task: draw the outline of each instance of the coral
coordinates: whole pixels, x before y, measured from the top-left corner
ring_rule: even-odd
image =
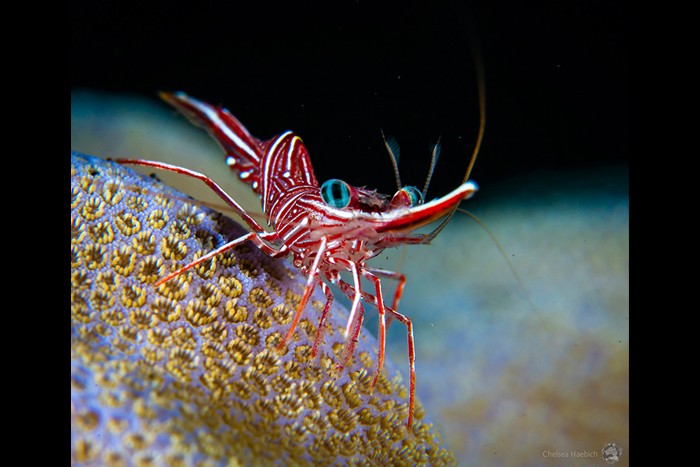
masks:
[[[156,181],[111,162],[72,152],[71,179],[71,463],[83,465],[450,465],[456,462],[418,402],[411,432],[406,429],[408,391],[394,366],[388,361],[373,392],[370,388],[377,342],[363,330],[353,357],[342,372],[335,372],[335,363],[343,352],[346,310],[334,305],[319,355],[312,360],[310,351],[324,297],[318,290],[305,310],[295,336],[283,352],[275,348],[288,327],[306,281],[286,260],[273,260],[251,245],[242,245],[156,288],[154,284],[160,277],[244,232],[236,223]]]

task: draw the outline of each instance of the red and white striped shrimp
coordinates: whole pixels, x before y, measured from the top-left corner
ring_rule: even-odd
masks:
[[[427,203],[423,202],[424,193],[414,187],[401,187],[392,198],[364,188],[354,187],[340,180],[331,179],[319,186],[313,171],[308,152],[301,139],[289,131],[264,141],[256,138],[226,109],[211,105],[180,92],[175,93],[161,93],[161,97],[184,114],[194,123],[205,128],[224,149],[227,163],[262,199],[262,211],[273,231],[266,231],[208,176],[187,169],[156,161],[116,159],[121,163],[160,168],[200,179],[212,188],[250,226],[251,232],[224,245],[158,281],[157,286],[222,252],[248,241],[252,242],[265,253],[277,257],[292,255],[294,264],[307,278],[304,293],[286,335],[280,341],[279,348],[284,348],[294,333],[303,309],[315,288],[320,286],[326,298],[312,349],[312,355],[316,356],[333,298],[329,283],[336,285],[352,302],[345,334],[349,339],[337,369],[342,369],[352,355],[364,317],[363,300],[377,307],[379,318],[377,366],[372,383],[373,388],[383,366],[387,323],[395,319],[406,326],[410,369],[408,428],[412,425],[415,401],[415,353],[412,321],[397,311],[406,280],[402,273],[368,267],[367,262],[387,248],[407,244],[428,244],[445,225],[462,200],[469,198],[478,190],[477,184],[467,179],[480,145],[484,122],[483,92],[481,98],[481,126],[475,150],[463,183],[451,192]],[[385,304],[381,284],[383,278],[392,279],[398,282],[390,308]],[[446,219],[429,234],[420,234],[413,231],[441,218]],[[362,290],[362,277],[373,283],[374,291]],[[384,140],[395,164],[395,144]],[[341,278],[341,271],[351,272],[352,284]],[[436,146],[433,155],[440,149]]]

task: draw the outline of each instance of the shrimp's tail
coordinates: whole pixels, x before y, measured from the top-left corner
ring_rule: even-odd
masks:
[[[260,184],[260,166],[265,152],[264,147],[266,143],[251,135],[248,131],[229,111],[222,107],[212,105],[189,96],[183,92],[165,92],[161,91],[159,95],[163,100],[174,107],[185,116],[194,124],[203,128],[216,140],[223,149],[226,155],[226,163],[238,174],[240,178],[255,188]]]

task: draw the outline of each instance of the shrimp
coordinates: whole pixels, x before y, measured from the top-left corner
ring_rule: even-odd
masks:
[[[463,182],[448,194],[428,202],[424,200],[428,179],[422,191],[413,186],[400,186],[397,165],[398,147],[393,139],[383,138],[393,162],[399,189],[392,197],[368,189],[353,186],[339,179],[330,179],[319,185],[313,170],[308,152],[300,137],[288,131],[267,140],[256,139],[226,108],[205,103],[182,92],[163,92],[159,95],[195,124],[206,129],[225,151],[227,165],[261,197],[263,214],[272,230],[268,232],[232,198],[209,177],[189,169],[160,162],[136,159],[115,159],[120,163],[144,166],[176,172],[203,181],[234,210],[250,228],[250,232],[221,246],[159,280],[158,286],[217,255],[249,241],[272,257],[292,256],[294,266],[307,278],[303,295],[288,329],[277,348],[283,349],[293,336],[304,308],[316,287],[320,287],[326,298],[312,348],[312,356],[316,356],[319,344],[322,340],[328,314],[334,299],[329,283],[337,286],[352,302],[345,332],[348,342],[336,368],[341,371],[352,355],[364,317],[363,301],[376,307],[379,317],[377,366],[371,385],[375,385],[384,363],[387,324],[391,319],[406,325],[409,363],[409,405],[407,427],[412,427],[415,403],[415,351],[412,320],[397,310],[407,278],[403,273],[369,267],[367,262],[387,248],[403,245],[427,244],[443,229],[462,201],[471,197],[478,189],[477,184],[468,178],[481,143],[485,121],[483,92],[480,93],[481,125],[476,145]],[[395,280],[397,284],[390,307],[385,302],[382,289],[382,279]],[[441,219],[445,219],[430,233],[415,233],[417,229]],[[374,290],[362,290],[361,278],[368,279]],[[439,150],[439,141],[433,149],[431,172]],[[351,283],[340,277],[343,270],[352,274]]]

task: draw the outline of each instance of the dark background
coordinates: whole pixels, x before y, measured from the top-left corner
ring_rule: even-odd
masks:
[[[428,169],[430,146],[441,136],[442,151],[428,197],[445,194],[462,181],[479,127],[474,45],[480,43],[486,78],[487,123],[483,146],[471,177],[485,189],[497,182],[543,170],[598,168],[628,163],[628,104],[625,4],[615,0],[465,1],[386,2],[367,0],[312,2],[153,2],[72,0],[71,86],[112,92],[134,93],[155,98],[157,90],[182,90],[205,101],[225,105],[256,136],[266,139],[289,128],[304,138],[320,181],[333,177],[393,194],[395,188],[394,176],[379,131],[395,137],[401,145],[401,173],[404,184],[422,186]]]

